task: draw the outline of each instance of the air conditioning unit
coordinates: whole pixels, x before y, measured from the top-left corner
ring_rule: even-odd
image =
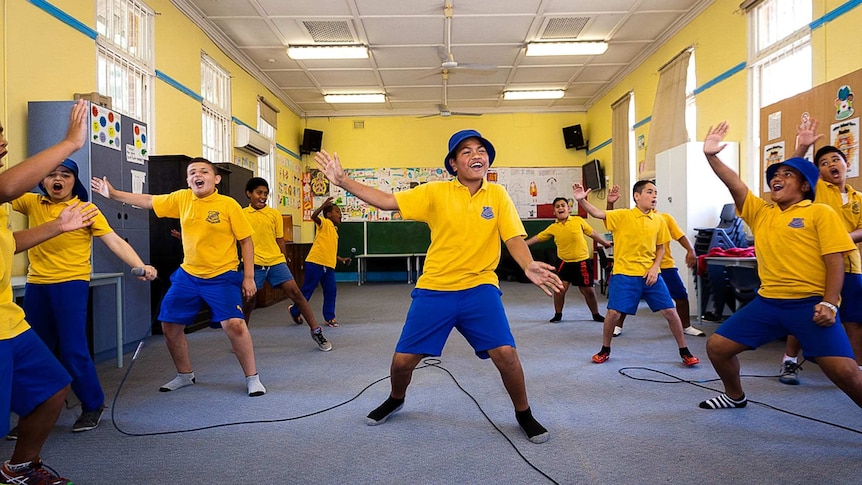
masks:
[[[271,144],[270,140],[257,132],[246,126],[237,124],[235,130],[235,147],[244,150],[257,156],[264,156],[270,154]]]

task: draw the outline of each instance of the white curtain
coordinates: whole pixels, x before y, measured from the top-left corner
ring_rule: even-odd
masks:
[[[688,49],[678,55],[659,70],[660,75],[651,119],[649,136],[644,163],[638,174],[638,178],[642,180],[655,178],[655,154],[665,151],[688,141],[685,118],[686,112],[686,84],[689,61],[691,56],[691,49]]]
[[[629,143],[631,127],[630,113],[631,91],[611,105],[612,111],[612,167],[613,177],[612,184],[619,185],[622,195],[615,205],[615,208],[629,208],[631,202],[630,191],[632,183],[631,178],[633,160],[630,157],[630,148]]]

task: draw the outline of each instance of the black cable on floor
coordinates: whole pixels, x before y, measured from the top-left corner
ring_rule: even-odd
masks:
[[[343,406],[357,399],[367,390],[378,383],[387,380],[390,376],[379,378],[366,386],[350,399],[323,409],[302,415],[285,418],[241,421],[217,424],[179,430],[139,433],[125,431],[119,427],[115,418],[115,413],[120,393],[144,344],[143,340],[138,346],[124,375],[119,384],[114,396],[111,408],[111,418],[114,428],[123,435],[137,437],[156,436],[187,433],[225,427],[252,424],[279,423],[293,421],[321,414]],[[476,399],[465,389],[461,385],[451,372],[440,364],[442,360],[435,358],[426,358],[423,365],[417,366],[416,370],[431,367],[437,368],[448,374],[457,387],[472,400],[480,412],[491,425],[510,445],[521,459],[530,467],[546,478],[552,484],[559,485],[559,483],[535,465],[523,455],[514,443],[489,417]]]
[[[622,375],[628,378],[641,381],[668,384],[676,384],[683,383],[716,392],[720,394],[724,391],[719,390],[703,385],[703,383],[720,381],[720,378],[700,380],[687,380],[666,372],[650,368],[634,366],[621,368],[617,371]],[[862,430],[859,430],[813,417],[791,411],[759,401],[753,400],[749,398],[747,402],[759,405],[789,415],[834,427],[862,435]],[[651,372],[665,376],[672,380],[667,380],[652,378],[636,377],[626,372],[636,370]],[[742,375],[739,377],[748,378],[776,378],[780,375]]]

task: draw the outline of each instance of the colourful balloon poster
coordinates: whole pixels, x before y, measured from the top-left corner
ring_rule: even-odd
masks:
[[[90,103],[91,117],[91,142],[97,144],[109,147],[116,150],[120,150],[121,128],[121,116],[118,114],[104,107]]]

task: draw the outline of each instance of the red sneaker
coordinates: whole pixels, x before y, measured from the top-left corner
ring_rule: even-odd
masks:
[[[609,353],[605,353],[601,352],[592,356],[592,362],[595,363],[600,364],[606,362],[609,358]]]
[[[55,471],[43,466],[41,461],[37,459],[30,464],[25,470],[18,472],[13,472],[7,467],[8,462],[4,463],[0,469],[0,481],[15,484],[27,485],[31,484],[46,485],[70,485],[73,483],[65,478],[57,476]]]
[[[699,364],[700,362],[698,358],[692,355],[688,355],[686,356],[682,356],[682,361],[684,365],[689,366],[693,366]]]

